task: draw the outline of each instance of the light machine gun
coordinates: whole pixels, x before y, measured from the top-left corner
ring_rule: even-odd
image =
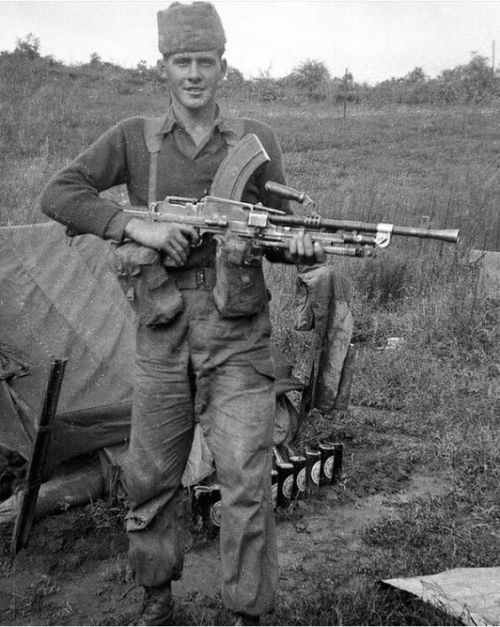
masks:
[[[253,172],[269,158],[259,139],[254,135],[246,135],[230,152],[219,168],[211,188],[212,194],[199,199],[168,197],[162,201],[152,203],[149,208],[138,208],[125,209],[126,213],[151,221],[178,223],[194,227],[201,236],[206,233],[224,236],[231,234],[247,241],[254,250],[277,249],[288,249],[290,240],[302,232],[308,233],[313,242],[319,242],[326,254],[360,257],[373,255],[375,249],[388,247],[392,235],[438,240],[458,243],[459,230],[437,230],[400,226],[389,224],[323,218],[314,211],[314,202],[305,194],[287,186],[272,182],[266,183],[266,190],[285,199],[292,200],[305,205],[308,215],[289,215],[281,211],[267,207],[245,203],[240,201],[245,186]]]

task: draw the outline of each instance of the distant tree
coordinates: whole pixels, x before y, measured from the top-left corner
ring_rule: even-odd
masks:
[[[14,53],[30,59],[40,58],[40,39],[31,33],[29,33],[23,38],[17,38]]]
[[[480,102],[488,99],[495,93],[495,76],[490,67],[487,58],[479,55],[474,55],[468,64],[458,66],[451,70],[446,70],[441,73],[437,80],[438,89],[442,99],[448,102],[456,102],[460,101],[471,102]]]
[[[307,60],[293,70],[290,76],[290,83],[299,90],[305,92],[310,96],[313,96],[319,92],[322,85],[330,79],[330,74],[326,66],[323,62],[316,60]]]
[[[397,101],[412,104],[418,104],[429,101],[429,80],[422,68],[417,66],[402,79],[400,79],[396,97]]]
[[[230,85],[236,87],[242,85],[245,81],[244,77],[241,71],[234,67],[228,66],[226,74],[226,80]]]
[[[246,81],[241,71],[234,67],[228,66],[223,86],[223,93],[230,97],[247,93],[250,89],[250,83]]]
[[[465,80],[468,99],[477,102],[489,97],[494,93],[495,77],[487,58],[479,55],[474,55],[469,63],[465,68]]]
[[[271,76],[271,65],[267,69],[260,69],[257,77],[251,79],[250,84],[253,92],[260,101],[273,101],[281,99],[284,95],[279,84],[278,80],[277,80]]]
[[[147,82],[156,83],[161,81],[161,79],[158,66],[152,66],[148,65],[146,60],[141,59],[133,70],[130,70],[130,76],[135,79],[138,79],[143,82]]]
[[[98,53],[94,52],[92,54],[91,52],[89,64],[93,67],[100,67],[102,64],[102,59],[101,57]]]
[[[422,84],[427,80],[427,76],[425,75],[424,70],[420,67],[415,67],[412,71],[407,74],[405,78],[405,81],[412,84]]]
[[[146,60],[142,59],[137,64],[136,68],[136,72],[139,76],[141,79],[146,80],[154,75],[155,71],[151,69],[153,68],[148,67],[147,62]]]

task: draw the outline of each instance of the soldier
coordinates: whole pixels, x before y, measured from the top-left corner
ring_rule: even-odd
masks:
[[[130,561],[136,582],[144,587],[144,601],[138,625],[169,625],[173,618],[171,582],[181,577],[183,562],[183,493],[181,481],[191,447],[195,417],[199,421],[214,458],[223,506],[220,539],[223,602],[235,614],[235,624],[259,624],[259,617],[273,609],[278,576],[275,531],[271,497],[271,470],[274,405],[273,368],[269,351],[270,328],[267,299],[262,299],[242,314],[231,313],[231,299],[237,291],[226,285],[228,308],[220,311],[214,302],[216,243],[210,235],[200,239],[194,228],[181,224],[153,223],[125,214],[117,203],[99,196],[100,191],[126,183],[132,205],[144,205],[169,195],[199,198],[208,193],[218,167],[232,146],[247,133],[256,133],[272,159],[252,176],[242,199],[289,211],[286,203],[264,191],[266,180],[284,182],[281,151],[271,127],[251,119],[231,119],[222,114],[215,100],[227,66],[223,56],[226,39],[218,13],[209,2],[175,3],[158,13],[159,49],[163,56],[162,71],[171,92],[169,111],[160,118],[133,117],[118,123],[47,183],[42,198],[42,212],[66,225],[71,234],[91,233],[115,243],[122,273],[135,278],[138,317],[135,376],[130,442],[122,473],[131,508],[126,518]],[[269,259],[287,263],[311,263],[324,261],[324,251],[307,236],[297,236],[286,252],[271,251]],[[262,294],[262,267],[251,268],[256,293]],[[141,299],[148,301],[141,310]]]

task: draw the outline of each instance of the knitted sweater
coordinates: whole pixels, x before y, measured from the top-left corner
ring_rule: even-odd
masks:
[[[149,156],[144,136],[144,117],[133,117],[120,122],[109,130],[65,168],[52,177],[42,194],[41,209],[45,214],[67,226],[71,234],[91,233],[106,239],[122,240],[124,227],[130,219],[119,204],[111,200],[100,197],[99,193],[117,185],[126,184],[131,205],[146,206],[148,195]],[[186,132],[168,113],[162,129],[163,143],[158,157],[157,200],[163,200],[167,195],[200,198],[208,193],[216,172],[235,136],[255,133],[263,144],[271,159],[254,174],[247,187],[243,200],[255,203],[260,201],[267,206],[288,210],[287,204],[264,191],[266,180],[284,182],[281,151],[272,129],[263,123],[250,119],[226,120],[220,118],[215,122],[211,136],[198,153],[187,149]]]

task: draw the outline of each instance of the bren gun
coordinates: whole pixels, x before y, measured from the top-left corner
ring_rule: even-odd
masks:
[[[231,150],[219,168],[211,188],[211,194],[200,199],[169,197],[162,201],[152,203],[149,208],[135,207],[123,211],[146,220],[177,223],[191,226],[198,230],[200,236],[209,233],[223,236],[229,233],[249,241],[255,250],[270,248],[288,249],[290,239],[302,232],[308,233],[313,242],[319,242],[327,254],[361,257],[373,255],[376,248],[386,248],[390,243],[392,236],[412,237],[458,243],[459,230],[440,230],[401,226],[385,223],[373,223],[320,217],[314,210],[314,204],[309,196],[290,187],[269,181],[266,185],[266,191],[288,200],[296,201],[305,207],[308,215],[290,215],[275,209],[240,201],[245,186],[253,172],[269,158],[259,139],[254,135],[247,135]]]

